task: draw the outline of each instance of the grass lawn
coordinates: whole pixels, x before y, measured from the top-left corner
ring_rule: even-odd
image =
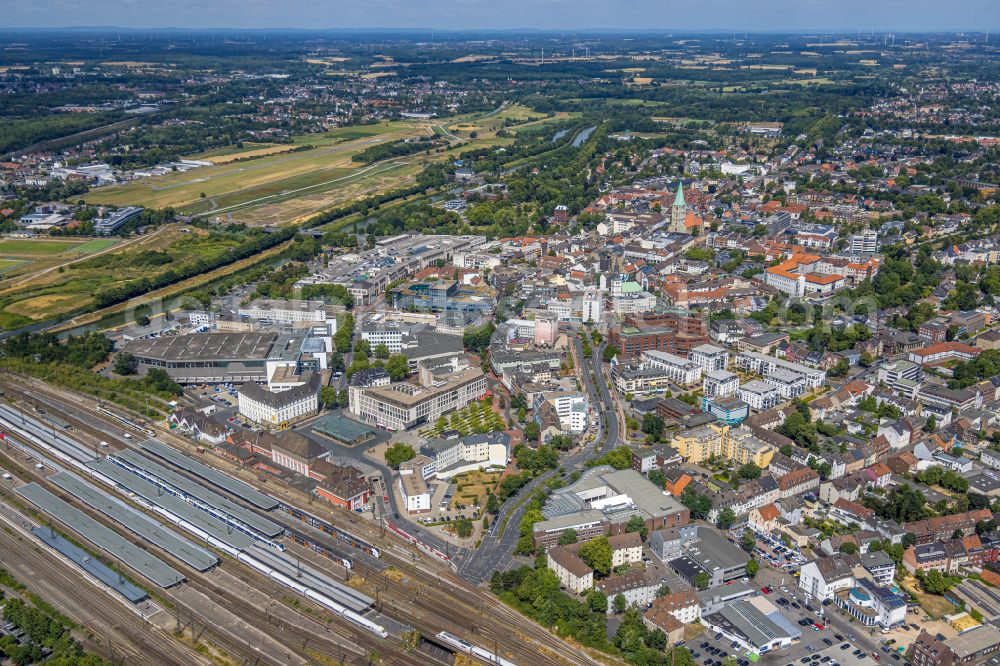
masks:
[[[473,471],[452,478],[457,488],[450,502],[450,508],[459,508],[459,505],[470,507],[474,506],[485,507],[488,492],[494,492],[502,474],[498,472]]]
[[[0,240],[0,255],[39,257],[56,255],[81,245],[81,241],[73,240],[58,240],[17,238]]]
[[[118,239],[112,239],[92,239],[76,247],[72,248],[72,252],[80,254],[90,254],[105,250],[116,245],[120,242]]]
[[[179,232],[180,225],[169,225],[157,234],[124,249],[93,257],[83,257],[67,265],[61,272],[50,271],[22,285],[0,292],[0,327],[10,328],[68,313],[90,304],[95,293],[114,283],[123,283],[158,274],[191,261],[208,260],[227,252],[238,244],[235,240],[196,229],[186,235]],[[170,254],[174,261],[159,265],[144,264],[139,255],[150,250],[160,250]],[[113,246],[117,241],[112,239],[95,239],[85,243],[71,242],[75,252],[89,247],[91,253]]]
[[[11,269],[18,266],[23,262],[18,261],[9,259],[0,259],[0,273]]]

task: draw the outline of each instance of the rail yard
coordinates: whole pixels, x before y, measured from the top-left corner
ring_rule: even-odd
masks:
[[[164,631],[183,626],[189,641],[201,640],[228,654],[282,663],[311,663],[318,653],[346,664],[365,663],[374,653],[394,664],[452,663],[455,651],[495,664],[575,664],[587,656],[460,579],[443,558],[397,537],[392,529],[383,529],[338,511],[322,510],[290,489],[257,488],[251,475],[245,480],[192,458],[192,444],[168,432],[156,432],[86,398],[15,377],[7,377],[0,409],[0,428],[5,433],[3,455],[16,476],[3,489],[4,496],[20,498],[48,529],[68,533],[120,570],[122,578],[146,587],[157,604],[174,607],[173,616],[164,607],[159,610]],[[280,640],[273,639],[268,627],[281,626]],[[124,613],[131,602],[120,598]],[[246,626],[246,635],[230,627]],[[91,576],[77,567],[77,576]]]

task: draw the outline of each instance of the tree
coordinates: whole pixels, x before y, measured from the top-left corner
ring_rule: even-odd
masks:
[[[658,589],[656,593],[656,598],[662,598],[672,593],[669,586],[663,583]]]
[[[711,498],[705,495],[701,495],[696,492],[689,486],[684,489],[679,498],[681,502],[689,509],[692,518],[699,519],[705,519],[711,510],[712,501]]]
[[[134,356],[127,352],[120,352],[115,356],[114,363],[114,372],[119,375],[130,375],[135,373],[137,362]]]
[[[331,409],[337,407],[339,404],[339,393],[335,386],[324,386],[320,388],[319,400],[322,406],[327,409]]]
[[[611,571],[613,559],[613,550],[608,540],[605,536],[601,536],[587,542],[580,547],[578,554],[583,561],[594,570],[595,574],[599,576],[605,576]]]
[[[406,357],[400,354],[396,354],[389,357],[384,366],[386,371],[390,374],[390,379],[395,382],[401,381],[406,378],[409,373],[409,365]]]
[[[759,571],[760,567],[759,563],[754,558],[748,561],[746,568],[746,572],[748,577],[752,579],[756,576]]]
[[[636,515],[630,517],[626,524],[626,532],[633,533],[639,533],[642,539],[645,540],[648,533],[648,528],[642,516]]]
[[[761,468],[754,463],[750,462],[743,465],[737,470],[737,476],[742,479],[755,479],[760,478],[762,472]]]
[[[699,590],[703,590],[708,588],[710,582],[710,578],[708,573],[703,571],[694,576],[692,580],[692,584]]]
[[[558,545],[563,546],[577,543],[578,539],[576,529],[568,528],[561,533],[559,538]]]
[[[537,442],[541,433],[539,425],[536,422],[532,421],[524,425],[523,431],[526,441],[533,442]]]
[[[840,552],[844,554],[856,554],[859,550],[856,544],[848,541],[843,543],[840,547]]]
[[[613,345],[608,344],[604,349],[602,353],[602,358],[604,362],[610,362],[618,354],[619,350]]]
[[[740,539],[740,547],[747,552],[752,552],[756,546],[757,539],[753,530],[747,529],[743,533]]]
[[[731,507],[724,507],[719,513],[718,518],[716,523],[719,529],[726,530],[730,528],[735,523],[736,517],[735,513]]]
[[[649,472],[648,477],[649,481],[661,489],[665,488],[666,480],[666,475],[661,469],[655,468]]]
[[[401,442],[397,442],[387,449],[385,453],[385,460],[387,465],[393,469],[398,469],[401,463],[408,461],[414,458],[416,454],[412,447]]]
[[[375,348],[373,352],[376,358],[386,360],[390,358],[390,351],[385,343],[379,343]]]
[[[932,414],[927,420],[923,427],[924,432],[933,433],[937,430],[937,420],[936,416]]]
[[[608,601],[606,595],[598,589],[592,588],[587,594],[587,603],[591,611],[598,613],[606,613],[608,608]]]
[[[651,440],[657,441],[661,439],[664,433],[665,423],[663,418],[655,414],[648,413],[643,415],[642,426],[642,431],[650,436]]]
[[[615,595],[613,599],[613,609],[615,613],[620,614],[624,612],[628,607],[628,603],[626,597],[620,593]]]
[[[370,356],[372,352],[369,340],[363,339],[358,340],[354,347],[354,352],[357,354],[365,354],[366,356]]]
[[[467,518],[463,518],[453,523],[452,524],[458,537],[463,538],[467,538],[472,535],[473,528],[473,524],[471,520]]]

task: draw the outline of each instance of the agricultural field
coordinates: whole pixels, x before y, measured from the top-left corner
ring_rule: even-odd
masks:
[[[107,286],[156,275],[187,261],[212,258],[239,244],[237,240],[196,229],[189,233],[181,233],[179,225],[167,225],[136,241],[124,244],[120,250],[111,250],[117,242],[111,239],[96,239],[89,241],[74,241],[61,257],[41,257],[33,263],[28,262],[4,272],[0,284],[0,328],[10,329],[72,312],[91,303],[96,292]],[[96,254],[102,250],[107,252],[89,257],[80,254]]]

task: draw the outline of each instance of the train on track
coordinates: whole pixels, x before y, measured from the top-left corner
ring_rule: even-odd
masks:
[[[293,517],[348,544],[376,558],[381,558],[381,553],[378,548],[364,540],[318,517],[299,508],[282,503],[279,508]]]
[[[124,426],[136,431],[148,437],[153,438],[157,437],[155,431],[135,422],[108,409],[103,407],[97,407],[98,412],[107,416]]]
[[[494,653],[478,647],[473,644],[443,630],[435,636],[442,643],[456,650],[475,657],[490,664],[494,664],[498,666],[517,666],[512,662],[505,659]]]
[[[85,464],[95,459],[95,454],[62,436],[54,436],[46,431],[39,432],[38,424],[18,423],[5,405],[0,405],[0,425],[6,433],[16,432],[20,438],[29,441],[32,447],[38,447],[79,472],[125,494],[145,507],[218,549],[275,581],[280,583],[320,605],[358,627],[384,639],[389,636],[385,628],[343,605],[326,595],[293,579],[261,559],[241,549],[236,548],[190,523],[182,517],[162,507],[146,504],[120,487],[117,482]]]

